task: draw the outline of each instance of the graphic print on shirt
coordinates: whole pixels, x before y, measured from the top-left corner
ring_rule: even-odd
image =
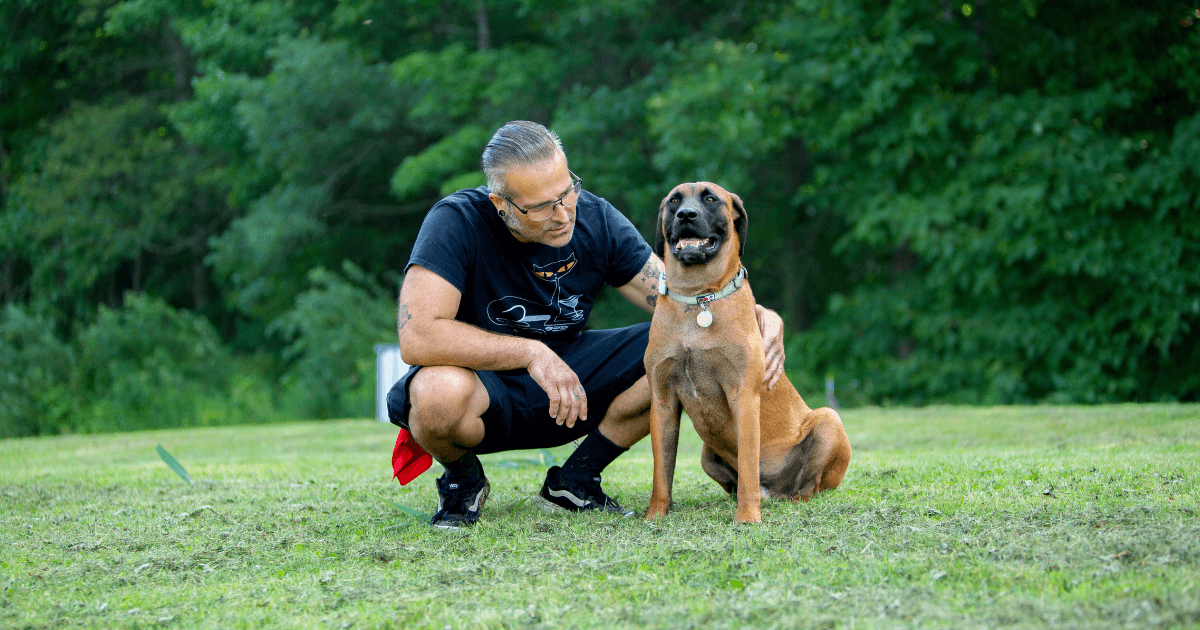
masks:
[[[571,325],[580,322],[584,317],[584,313],[576,308],[581,295],[561,295],[561,278],[571,271],[578,263],[574,252],[569,258],[542,265],[531,264],[533,275],[540,280],[554,283],[555,289],[550,304],[541,304],[518,296],[506,296],[492,301],[487,308],[487,313],[492,322],[499,325],[506,325],[514,329],[539,334],[554,333],[567,330]]]

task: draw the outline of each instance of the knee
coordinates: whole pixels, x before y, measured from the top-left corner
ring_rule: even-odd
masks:
[[[473,402],[478,398],[479,381],[473,372],[464,368],[435,366],[423,368],[415,374],[409,384],[409,398],[411,406],[408,423],[415,434],[438,435],[450,433],[460,420],[471,411]]]
[[[834,409],[827,407],[822,407],[811,411],[811,424],[823,433],[831,431],[835,433],[844,431],[841,419],[839,413]]]

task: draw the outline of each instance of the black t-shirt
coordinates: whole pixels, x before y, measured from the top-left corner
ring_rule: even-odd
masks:
[[[573,237],[565,247],[555,248],[535,243],[519,243],[507,229],[489,199],[487,187],[461,190],[444,198],[429,211],[422,224],[406,269],[415,263],[439,275],[463,293],[456,319],[494,332],[538,339],[554,347],[574,341],[583,329],[597,294],[605,284],[619,287],[629,282],[642,268],[653,251],[629,220],[608,202],[584,190],[579,196]]]

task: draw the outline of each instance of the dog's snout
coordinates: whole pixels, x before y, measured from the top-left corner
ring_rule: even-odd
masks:
[[[676,219],[683,221],[695,221],[698,216],[698,212],[695,208],[688,206],[683,206],[676,213]]]

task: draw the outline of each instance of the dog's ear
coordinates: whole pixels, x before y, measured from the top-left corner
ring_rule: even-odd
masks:
[[[669,195],[660,202],[659,210],[656,216],[655,233],[655,237],[653,249],[654,253],[661,259],[665,259],[665,251],[666,239],[663,225],[664,211]]]
[[[739,239],[739,257],[744,256],[744,250],[747,234],[747,214],[744,208],[742,201],[738,195],[734,193],[730,193],[734,218],[734,227]]]

